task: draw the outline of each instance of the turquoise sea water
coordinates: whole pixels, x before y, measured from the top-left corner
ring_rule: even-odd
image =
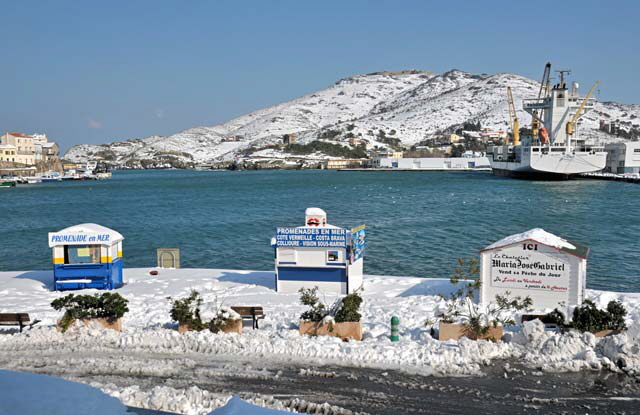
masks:
[[[298,226],[304,223],[304,208],[314,206],[326,209],[330,223],[342,227],[352,227],[365,223],[368,229],[365,273],[427,277],[449,277],[458,257],[477,256],[479,250],[502,237],[537,227],[589,246],[588,287],[620,291],[640,291],[640,274],[636,243],[640,230],[640,185],[625,183],[587,180],[558,182],[534,182],[495,177],[487,173],[459,173],[292,171],[212,172],[185,171],[116,171],[112,180],[103,181],[51,183],[0,190],[0,271],[43,269],[51,268],[51,252],[47,245],[47,233],[78,223],[94,222],[116,229],[124,235],[124,259],[126,267],[152,267],[156,261],[155,249],[159,247],[180,247],[182,267],[199,267],[265,270],[273,268],[273,252],[269,244],[277,226]]]

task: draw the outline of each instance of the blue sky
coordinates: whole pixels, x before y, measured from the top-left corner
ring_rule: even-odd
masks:
[[[546,61],[551,61],[556,68],[571,68],[584,87],[600,79],[600,99],[640,104],[639,64],[640,6],[637,2],[549,1],[526,2],[508,1],[325,1],[52,1],[24,2],[0,0],[0,74],[2,97],[0,104],[0,131],[46,132],[65,149],[77,143],[97,143],[173,133],[198,125],[213,125],[254,110],[269,106],[327,87],[345,76],[384,70],[421,69],[442,72],[455,68],[475,73],[511,72],[539,79]]]

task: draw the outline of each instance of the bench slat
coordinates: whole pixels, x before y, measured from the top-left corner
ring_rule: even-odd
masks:
[[[3,323],[7,323],[12,322],[16,323],[25,322],[29,322],[30,318],[28,313],[3,313],[1,314],[0,315],[0,324]]]
[[[262,307],[231,307],[235,312],[239,314],[243,317],[250,318],[254,316],[264,316],[264,312]]]

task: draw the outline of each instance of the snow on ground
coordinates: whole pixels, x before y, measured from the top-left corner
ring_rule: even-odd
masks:
[[[120,401],[91,386],[50,376],[0,370],[0,414],[5,415],[19,414],[76,415],[117,415],[126,413],[126,408]]]
[[[197,364],[197,357],[213,356],[230,362],[256,359],[274,364],[331,365],[392,369],[428,375],[477,375],[482,373],[482,366],[495,359],[515,358],[533,368],[545,371],[574,371],[607,368],[618,372],[618,366],[631,373],[640,373],[640,294],[588,290],[587,295],[603,308],[611,300],[621,300],[628,310],[629,332],[599,340],[591,334],[546,332],[539,321],[526,323],[524,327],[509,328],[511,341],[498,343],[467,340],[441,342],[432,338],[424,321],[435,318],[435,310],[443,305],[440,294],[447,295],[453,288],[448,280],[404,277],[365,276],[362,312],[364,338],[362,342],[342,342],[336,338],[300,336],[297,329],[299,316],[304,309],[296,293],[287,294],[274,292],[274,272],[261,272],[203,269],[160,270],[157,276],[150,276],[147,269],[126,269],[125,274],[126,285],[117,291],[129,300],[130,312],[124,316],[122,333],[90,327],[75,327],[65,334],[58,333],[53,325],[62,315],[50,307],[50,302],[64,294],[52,291],[52,274],[47,271],[0,273],[0,312],[26,312],[43,322],[20,334],[15,329],[5,328],[0,336],[0,354],[14,357],[6,360],[9,369],[23,367],[25,354],[52,351],[67,356],[68,374],[71,378],[90,367],[93,374],[147,375],[170,376],[184,364]],[[203,332],[178,333],[169,315],[170,298],[187,296],[191,289],[199,290],[206,301],[217,300],[228,306],[263,306],[266,316],[257,331],[245,326],[243,335]],[[389,342],[390,318],[395,315],[401,319],[400,343]],[[143,359],[126,356],[168,355],[166,360],[158,359],[151,365]],[[116,362],[99,356],[109,352],[120,353],[125,357]],[[104,387],[115,396],[122,393],[137,396],[131,391],[114,391]],[[330,304],[337,296],[326,294],[324,300]],[[140,400],[146,402],[153,393],[148,391]],[[86,357],[95,351],[95,357]],[[84,290],[89,294],[97,290]]]

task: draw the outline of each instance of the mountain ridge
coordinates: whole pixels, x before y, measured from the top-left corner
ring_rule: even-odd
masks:
[[[349,138],[358,138],[368,141],[371,146],[390,147],[389,141],[379,138],[393,136],[394,142],[409,147],[435,135],[453,131],[466,123],[480,122],[483,127],[506,130],[509,124],[506,96],[506,86],[512,88],[521,127],[530,124],[531,117],[520,108],[522,99],[536,96],[539,88],[538,82],[519,75],[504,73],[492,74],[475,74],[455,69],[440,74],[413,69],[401,71],[384,71],[351,76],[340,79],[325,89],[243,115],[217,125],[193,127],[169,136],[153,136],[99,145],[80,144],[69,149],[63,158],[72,161],[82,161],[93,158],[103,158],[118,167],[142,168],[151,167],[182,167],[228,161],[249,155],[263,157],[288,157],[287,153],[275,148],[284,135],[295,135],[297,143],[305,144],[317,140],[327,140],[350,147]],[[582,134],[588,137],[607,137],[599,128],[599,120],[620,120],[626,127],[640,129],[640,105],[608,102],[597,102],[595,110],[582,117]],[[308,157],[322,158],[323,154],[315,154]]]

